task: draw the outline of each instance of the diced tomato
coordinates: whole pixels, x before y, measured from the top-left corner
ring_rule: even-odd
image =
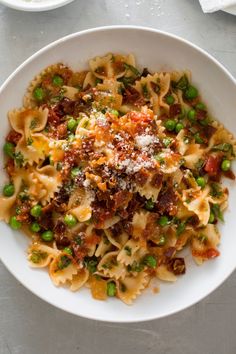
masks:
[[[13,130],[11,130],[7,136],[6,139],[7,142],[10,142],[16,145],[20,139],[21,138],[21,134]]]
[[[192,253],[193,256],[195,257],[199,257],[207,259],[212,259],[218,257],[220,254],[221,253],[217,250],[213,248],[209,248],[209,249],[202,251],[193,250]]]
[[[218,173],[220,166],[220,158],[219,156],[215,156],[212,155],[208,156],[204,169],[209,175],[216,175]]]
[[[128,118],[130,118],[132,121],[137,122],[151,122],[152,120],[152,119],[149,114],[144,114],[146,113],[133,111],[127,114]]]
[[[85,241],[85,245],[87,246],[97,244],[100,242],[101,238],[102,237],[96,234],[91,234],[93,235],[88,236]]]

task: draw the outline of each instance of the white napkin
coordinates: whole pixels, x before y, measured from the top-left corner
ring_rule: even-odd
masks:
[[[236,0],[199,0],[202,8],[203,12],[214,12],[216,11],[225,9],[227,7],[234,5],[236,5]]]

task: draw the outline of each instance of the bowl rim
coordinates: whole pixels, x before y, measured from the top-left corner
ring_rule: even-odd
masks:
[[[55,9],[61,7],[70,3],[75,0],[57,0],[57,2],[49,4],[42,2],[33,3],[27,2],[23,3],[23,1],[19,2],[19,4],[12,3],[11,0],[0,0],[0,3],[3,4],[3,5],[16,10],[28,12],[36,12],[47,11]]]
[[[236,87],[236,80],[232,74],[217,60],[210,54],[198,46],[183,38],[165,31],[155,29],[151,27],[128,25],[113,25],[111,26],[102,26],[84,30],[67,35],[56,40],[43,47],[28,58],[13,71],[3,83],[0,88],[0,95],[5,88],[15,75],[36,58],[49,49],[51,49],[64,42],[73,38],[83,36],[90,33],[98,32],[122,30],[139,30],[159,34],[165,37],[171,38],[188,46],[199,52],[204,56],[214,62],[218,67]],[[45,296],[37,294],[35,290],[31,288],[27,283],[27,281],[23,281],[19,279],[18,275],[13,272],[3,260],[0,253],[0,259],[8,270],[22,285],[39,298],[59,309],[77,316],[88,319],[112,323],[133,323],[144,322],[164,318],[177,313],[190,307],[198,303],[207,296],[209,295],[222,285],[225,280],[233,273],[236,268],[236,266],[222,277],[219,282],[213,286],[210,292],[208,291],[203,292],[198,299],[190,301],[186,306],[172,310],[157,317],[153,314],[139,319],[134,319],[116,320],[104,319],[102,315],[96,316],[80,314],[76,314],[65,306],[56,304]]]

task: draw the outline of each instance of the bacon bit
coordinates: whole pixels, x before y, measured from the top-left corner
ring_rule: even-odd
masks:
[[[148,69],[149,68],[144,68],[142,73],[141,76],[142,77],[147,77],[148,75],[152,75],[151,74]]]
[[[167,266],[168,270],[172,272],[176,275],[180,275],[185,273],[186,271],[185,263],[184,258],[172,258],[167,264]]]
[[[131,216],[132,216],[136,210],[140,209],[143,205],[144,206],[146,199],[142,197],[138,194],[135,194],[132,200],[130,201],[128,206],[127,209],[126,209],[130,217]]]
[[[54,208],[54,205],[51,203],[48,204],[42,208],[42,212],[45,213],[43,214],[51,212]]]
[[[191,217],[188,221],[188,223],[192,225],[194,227],[198,226],[199,224],[199,219],[197,215],[195,215]]]
[[[129,192],[125,190],[121,191],[120,191],[114,194],[113,198],[114,202],[114,210],[118,209],[119,208],[126,208],[128,204],[132,198],[132,193]]]
[[[218,257],[220,254],[221,253],[217,250],[213,248],[211,248],[205,251],[192,250],[192,253],[193,257],[199,257],[207,259],[212,259]]]
[[[110,193],[106,191],[107,192],[102,192],[98,191],[96,194],[96,196],[98,200],[98,202],[105,201],[106,203],[106,207],[110,203],[111,199],[110,198]]]
[[[77,149],[72,149],[68,151],[65,151],[64,156],[64,162],[68,164],[71,167],[73,167],[76,162],[78,157],[78,153]]]
[[[209,125],[205,127],[204,126],[203,133],[204,134],[206,138],[210,139],[212,136],[217,130],[215,127]]]
[[[113,215],[114,217],[114,212],[110,210],[107,210],[98,205],[95,204],[93,207],[93,212],[92,216],[94,220],[95,226],[95,228],[99,229],[103,228],[105,220],[110,219]]]
[[[171,187],[169,187],[162,195],[161,193],[159,200],[158,199],[157,210],[162,214],[163,214],[167,213],[171,215],[175,215],[177,210],[177,206],[173,204],[177,203],[177,198],[174,189]]]
[[[141,170],[137,172],[134,176],[135,182],[142,187],[143,186],[144,186],[148,179],[150,174],[149,173],[145,168],[142,168]]]
[[[6,141],[12,143],[16,145],[19,141],[21,137],[21,134],[13,130],[11,130],[7,136],[6,139]]]
[[[94,141],[95,141],[94,137],[86,137],[88,138],[84,138],[82,142],[82,145],[79,151],[79,155],[81,160],[88,160],[89,156],[90,153],[91,155],[94,151]]]
[[[207,159],[206,163],[204,167],[204,170],[211,176],[217,175],[219,173],[220,167],[221,158],[218,156],[209,155]]]
[[[17,206],[19,206],[19,213],[16,217],[17,220],[23,223],[30,223],[31,221],[30,211],[31,207],[29,203],[30,202],[24,202],[26,203],[21,203]]]
[[[60,249],[64,249],[64,248],[69,246],[71,242],[70,241],[66,236],[58,234],[56,234],[55,237],[56,244],[59,250]]]
[[[124,93],[123,96],[123,104],[134,104],[138,102],[139,102],[140,105],[142,105],[141,101],[143,101],[143,105],[145,101],[144,100],[141,96],[140,94],[134,87],[130,86],[126,88]]]
[[[152,176],[151,184],[153,187],[160,188],[162,183],[163,178],[163,174],[158,172],[159,173],[154,174],[153,178]]]
[[[56,111],[56,109],[49,108],[48,118],[48,122],[49,126],[54,125],[52,126],[57,126],[60,122],[60,117]]]
[[[8,174],[10,177],[14,175],[15,173],[15,169],[14,160],[10,158],[10,159],[7,160],[6,166],[6,170]]]
[[[164,256],[168,258],[174,257],[173,256],[176,252],[176,248],[174,247],[170,247],[166,249],[164,253]]]
[[[67,135],[67,123],[65,122],[63,123],[59,125],[58,124],[57,131],[57,135],[58,139],[62,139],[66,137]]]
[[[101,236],[96,234],[96,233],[93,234],[85,238],[85,246],[90,246],[94,245],[99,244],[99,243],[101,240]]]
[[[207,111],[199,109],[197,109],[196,114],[196,118],[199,120],[203,120],[205,119],[207,115]]]
[[[87,256],[88,251],[86,247],[82,246],[81,246],[77,244],[73,241],[71,244],[71,246],[73,250],[75,258],[76,261],[79,262],[83,261],[84,257]]]
[[[56,234],[63,235],[65,232],[66,231],[66,227],[64,223],[60,220],[58,220],[54,228],[55,235]]]
[[[148,215],[147,225],[142,235],[144,239],[154,241],[154,242],[160,239],[160,228],[157,222],[159,215],[159,214],[153,212]]]
[[[59,74],[60,75],[61,75],[66,83],[70,80],[73,74],[73,71],[67,67],[62,67],[61,69],[60,67]]]
[[[170,106],[169,111],[169,117],[171,117],[171,118],[176,116],[180,114],[181,112],[181,105],[179,104],[174,104]]]
[[[168,115],[165,113],[161,114],[158,118],[158,120],[163,120],[161,121],[168,119]]]
[[[74,114],[75,106],[75,101],[69,99],[65,97],[56,105],[55,110],[56,112],[63,116],[66,115],[72,115]]]
[[[54,225],[54,223],[52,217],[52,212],[47,212],[46,214],[45,212],[43,216],[39,218],[38,222],[42,228],[46,230],[53,229]]]

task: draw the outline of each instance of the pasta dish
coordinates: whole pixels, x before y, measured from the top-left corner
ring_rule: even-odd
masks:
[[[199,264],[219,256],[220,235],[217,226],[223,220],[223,214],[227,206],[228,190],[221,182],[223,176],[235,180],[231,167],[235,154],[235,139],[220,123],[213,119],[198,89],[192,84],[190,71],[151,72],[145,67],[141,72],[136,66],[134,55],[107,54],[90,60],[88,70],[76,71],[61,63],[47,67],[31,82],[24,97],[22,108],[10,111],[8,116],[11,127],[4,146],[5,166],[9,179],[2,190],[0,219],[8,223],[13,230],[22,230],[31,240],[28,250],[29,265],[36,268],[47,268],[52,281],[57,286],[66,286],[73,292],[85,286],[90,288],[93,297],[101,301],[114,296],[129,305],[155,278],[172,283],[187,270],[181,250],[188,246],[194,260]]]

